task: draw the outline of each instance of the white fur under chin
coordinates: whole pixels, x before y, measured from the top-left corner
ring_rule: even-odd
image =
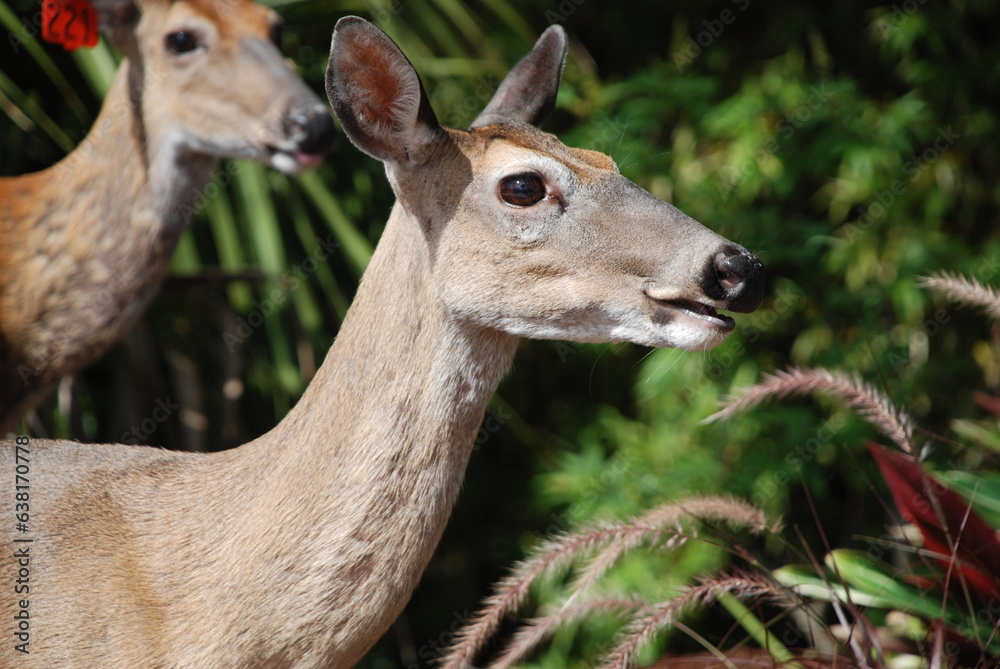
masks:
[[[511,334],[532,339],[563,340],[591,343],[626,342],[657,348],[674,348],[691,351],[705,351],[720,344],[728,337],[729,332],[707,327],[701,327],[674,322],[658,326],[647,319],[635,318],[629,322],[584,324],[567,326],[554,322],[549,323],[522,321],[505,323],[501,329]]]

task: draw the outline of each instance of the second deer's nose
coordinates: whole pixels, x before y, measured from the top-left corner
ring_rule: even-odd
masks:
[[[336,137],[336,132],[333,120],[329,112],[325,106],[317,105],[304,109],[294,110],[287,116],[286,127],[288,134],[299,138],[298,149],[304,153],[317,154],[323,153],[331,148]]]

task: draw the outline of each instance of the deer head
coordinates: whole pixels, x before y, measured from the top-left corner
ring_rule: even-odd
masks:
[[[282,21],[273,10],[246,0],[103,0],[97,0],[102,30],[131,61],[130,94],[133,104],[141,105],[146,132],[161,135],[148,138],[156,146],[166,136],[180,150],[216,157],[241,157],[261,162],[288,173],[317,165],[334,139],[334,126],[327,110],[294,72],[279,51]]]
[[[762,300],[765,274],[761,262],[748,251],[718,235],[622,176],[611,158],[600,153],[568,147],[536,127],[553,107],[567,44],[562,28],[549,27],[533,50],[506,78],[492,100],[468,130],[449,129],[438,124],[417,74],[400,50],[377,27],[351,16],[337,23],[327,75],[327,94],[348,138],[361,150],[383,162],[401,207],[420,229],[430,250],[434,288],[445,311],[459,321],[524,337],[594,342],[623,340],[649,346],[704,350],[721,343],[734,328],[734,319],[717,311],[751,312]]]

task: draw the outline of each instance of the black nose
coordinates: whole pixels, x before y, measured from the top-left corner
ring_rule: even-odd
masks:
[[[307,108],[292,111],[286,116],[285,131],[291,137],[298,139],[298,149],[305,153],[317,154],[324,153],[332,147],[336,138],[336,133],[333,120],[326,106],[322,105],[314,105]]]
[[[706,272],[704,289],[707,295],[716,299],[725,300],[727,304],[721,308],[740,313],[748,313],[758,309],[763,299],[766,273],[763,265],[756,256],[740,248],[728,248],[716,254]]]

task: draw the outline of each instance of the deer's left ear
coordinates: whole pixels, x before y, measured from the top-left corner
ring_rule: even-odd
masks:
[[[561,26],[553,25],[548,28],[537,41],[532,51],[519,62],[508,74],[487,106],[474,121],[471,129],[505,121],[522,121],[537,126],[541,124],[554,108],[559,84],[567,50],[567,39],[565,31]]]

